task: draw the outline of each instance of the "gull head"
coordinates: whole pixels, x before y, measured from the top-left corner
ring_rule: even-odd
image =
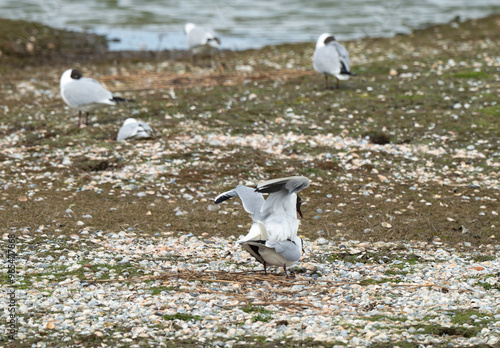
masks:
[[[80,70],[76,69],[72,69],[71,72],[71,78],[74,79],[81,79],[79,78],[83,77],[83,75]]]
[[[196,27],[195,24],[191,23],[186,23],[184,29],[184,31],[186,35],[189,34],[189,33],[192,29]]]
[[[61,82],[61,85],[65,85],[67,83],[72,81],[73,80],[77,80],[81,78],[83,76],[80,70],[76,69],[68,69],[62,74],[60,82]]]
[[[123,126],[134,123],[137,123],[137,120],[133,118],[128,118],[124,121]]]
[[[335,41],[335,37],[332,34],[328,33],[324,33],[320,35],[316,43],[316,49],[321,48],[319,47],[324,47],[328,42]]]

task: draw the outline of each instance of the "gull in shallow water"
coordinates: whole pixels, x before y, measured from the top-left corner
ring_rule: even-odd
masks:
[[[215,198],[214,203],[218,204],[232,197],[239,196],[246,211],[252,215],[253,223],[249,232],[240,242],[241,246],[259,261],[264,264],[264,270],[269,265],[283,266],[286,274],[286,267],[295,264],[300,258],[302,251],[302,241],[297,235],[299,224],[297,213],[302,217],[300,206],[302,201],[297,193],[310,185],[310,180],[302,176],[274,179],[260,183],[254,188],[238,185],[235,189],[222,193]],[[262,193],[270,193],[266,200]]]
[[[84,77],[80,71],[76,69],[68,69],[61,75],[60,84],[61,96],[67,105],[79,111],[79,116],[78,127],[81,123],[82,112],[86,112],[86,125],[88,125],[88,120],[89,112],[107,105],[115,105],[120,102],[124,102],[133,101],[122,98],[113,96],[111,92],[107,90],[97,81],[93,79]]]
[[[335,40],[334,36],[328,33],[323,33],[318,38],[313,56],[313,66],[316,71],[325,75],[326,90],[330,88],[328,82],[328,75],[334,76],[337,80],[337,90],[339,87],[339,80],[347,80],[350,75],[355,75],[350,72],[350,65],[349,54],[345,47]]]
[[[187,37],[187,42],[189,50],[191,51],[193,55],[198,55],[202,56],[206,55],[210,56],[214,54],[218,49],[221,43],[219,35],[212,30],[208,28],[199,27],[192,23],[186,23],[184,30]]]
[[[117,137],[117,141],[121,141],[125,140],[145,138],[154,138],[155,136],[153,129],[147,124],[145,122],[139,121],[133,118],[127,118],[124,122],[118,133]]]

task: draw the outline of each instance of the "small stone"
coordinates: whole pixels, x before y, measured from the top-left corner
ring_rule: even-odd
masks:
[[[220,209],[220,205],[216,204],[210,204],[207,206],[207,210],[212,211],[216,211]]]
[[[328,240],[327,240],[324,238],[318,238],[317,240],[317,244],[321,245],[328,244]]]
[[[473,267],[469,268],[469,269],[478,271],[482,271],[485,270],[485,267],[480,266],[477,266]]]

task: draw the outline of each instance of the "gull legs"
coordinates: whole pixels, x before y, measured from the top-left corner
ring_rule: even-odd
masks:
[[[325,76],[325,88],[326,90],[330,89],[334,89],[330,87],[328,83],[328,74],[324,74]],[[339,81],[340,80],[336,79],[336,89],[339,89]]]
[[[79,118],[77,126],[79,129],[81,125],[82,112],[83,111],[79,110]],[[89,113],[87,111],[86,113],[86,120],[85,125],[88,126]]]

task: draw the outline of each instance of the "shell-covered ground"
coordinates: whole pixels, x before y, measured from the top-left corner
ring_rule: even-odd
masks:
[[[191,60],[182,52],[73,54],[43,56],[49,46],[56,50],[64,41],[50,42],[56,36],[17,38],[17,55],[3,51],[0,84],[0,217],[4,254],[8,249],[8,234],[16,234],[16,281],[13,285],[3,276],[2,306],[8,308],[8,288],[16,288],[17,337],[5,344],[15,346],[129,346],[133,345],[194,346],[310,346],[314,345],[383,346],[498,346],[500,337],[499,236],[500,161],[500,16],[436,26],[406,36],[345,42],[355,77],[341,83],[339,90],[324,90],[324,79],[311,69],[314,43],[275,46],[239,52],[221,52],[216,58]],[[305,202],[299,233],[304,236],[306,252],[289,280],[277,269],[263,275],[262,268],[236,245],[237,239],[248,231],[251,220],[236,198],[218,206],[211,202],[216,195],[239,184],[253,185],[262,180],[293,175],[306,175],[313,183],[300,194]],[[76,128],[77,113],[65,106],[59,95],[59,78],[63,71],[74,66],[99,81],[116,94],[136,101],[92,113],[88,127]],[[148,122],[158,134],[154,140],[115,142],[118,129],[128,116]],[[5,330],[8,311],[3,312],[0,326]],[[35,54],[45,58],[37,65]]]

